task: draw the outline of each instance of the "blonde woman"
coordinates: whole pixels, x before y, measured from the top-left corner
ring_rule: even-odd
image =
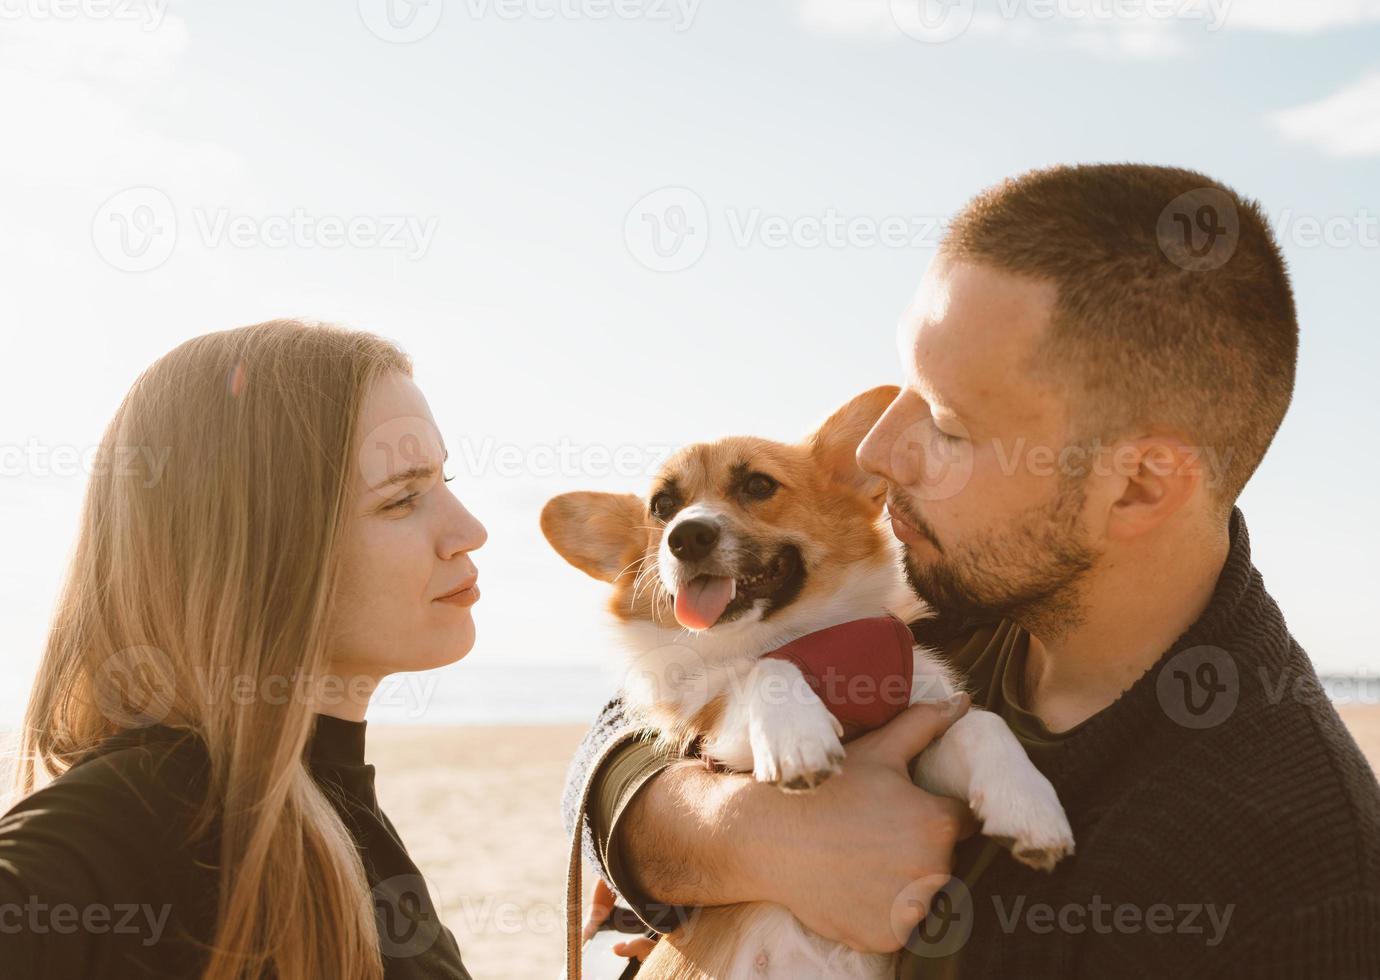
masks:
[[[419,871],[374,796],[374,767],[364,764],[365,711],[371,691],[387,674],[440,667],[464,656],[473,644],[477,570],[470,556],[487,534],[441,479],[446,450],[405,353],[377,335],[291,321],[277,321],[196,337],[163,356],[138,378],[104,434],[84,505],[80,532],[25,719],[17,804],[0,819],[0,973],[7,977],[337,980],[468,977],[453,935],[443,926]]]

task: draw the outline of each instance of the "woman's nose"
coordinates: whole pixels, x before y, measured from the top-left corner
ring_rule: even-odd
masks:
[[[487,531],[483,524],[461,504],[456,500],[457,512],[452,525],[443,539],[441,549],[444,557],[449,558],[456,554],[477,550],[484,545],[488,537]]]

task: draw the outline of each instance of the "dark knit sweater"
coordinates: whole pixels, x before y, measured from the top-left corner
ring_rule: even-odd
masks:
[[[958,848],[954,881],[902,953],[899,977],[1380,977],[1380,788],[1251,562],[1245,521],[1237,508],[1231,516],[1231,547],[1206,611],[1115,704],[1068,732],[1050,736],[1015,701],[1010,681],[1023,663],[1026,635],[1011,622],[968,624],[944,637],[916,623],[917,639],[941,646],[968,675],[975,702],[1002,713],[1061,796],[1075,833],[1077,853],[1049,874],[1028,870],[986,838],[973,838]],[[625,894],[626,877],[610,850],[607,831],[641,785],[666,763],[631,738],[594,773],[585,855],[651,925],[667,928],[639,896]],[[606,707],[572,762],[566,796],[568,828],[589,763],[625,724],[616,700]],[[605,772],[617,772],[634,787],[603,786]]]
[[[208,836],[195,840],[190,835],[192,815],[204,796],[209,762],[203,745],[193,734],[160,725],[115,735],[49,785],[28,796],[0,818],[0,977],[22,980],[140,980],[145,977],[190,980],[202,972],[217,916],[219,873],[218,820]],[[423,879],[375,796],[374,767],[364,762],[366,724],[317,714],[306,761],[314,777],[356,841],[370,886],[387,980],[469,980],[453,935],[443,924]]]

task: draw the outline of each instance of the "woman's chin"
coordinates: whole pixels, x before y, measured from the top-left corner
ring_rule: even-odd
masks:
[[[424,667],[410,668],[417,670],[434,669],[454,664],[465,658],[473,649],[476,639],[476,630],[472,620],[450,632],[445,642],[438,647],[432,663]]]

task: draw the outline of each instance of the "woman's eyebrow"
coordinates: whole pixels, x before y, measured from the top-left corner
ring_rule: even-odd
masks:
[[[405,482],[424,477],[430,477],[436,473],[437,467],[431,464],[420,464],[408,468],[390,476],[371,489],[375,492],[395,484]],[[442,465],[448,460],[449,456],[448,450],[442,460]]]

